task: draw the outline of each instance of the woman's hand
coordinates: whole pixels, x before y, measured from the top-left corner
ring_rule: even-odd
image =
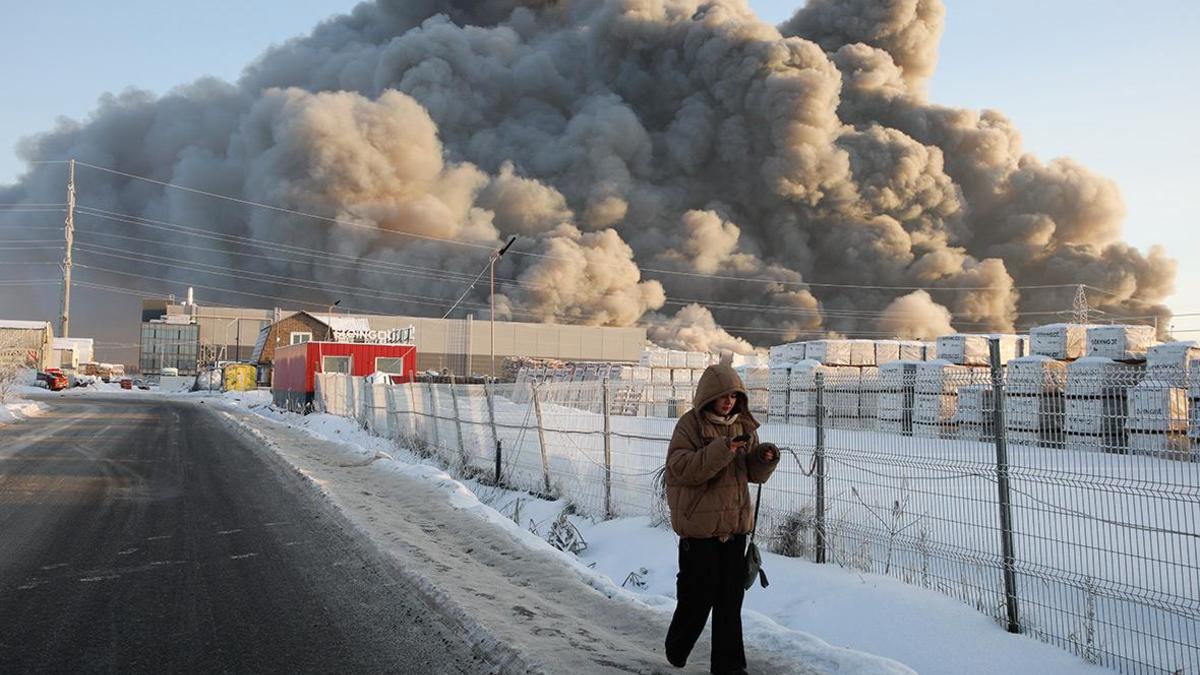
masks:
[[[741,440],[734,438],[735,439],[730,439],[729,444],[732,453],[737,453],[745,449],[749,441]]]
[[[774,462],[779,456],[778,448],[772,444],[766,443],[761,446],[762,459],[767,462]]]

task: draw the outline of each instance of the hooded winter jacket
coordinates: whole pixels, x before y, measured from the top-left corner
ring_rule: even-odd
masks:
[[[752,505],[748,482],[765,483],[779,462],[779,455],[769,462],[763,458],[763,449],[770,444],[759,444],[756,430],[759,425],[749,411],[747,393],[741,380],[732,367],[722,364],[708,367],[698,383],[692,409],[679,418],[669,445],[665,470],[667,495],[673,530],[682,537],[707,538],[748,533],[753,525]],[[706,405],[730,391],[739,394],[734,409],[738,414],[736,422],[729,425],[716,424],[705,415]],[[752,436],[745,450],[732,453],[729,441],[742,433]]]

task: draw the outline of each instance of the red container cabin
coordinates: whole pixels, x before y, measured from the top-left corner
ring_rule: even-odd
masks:
[[[416,368],[416,349],[414,345],[379,344],[332,342],[304,342],[277,348],[273,360],[274,371],[272,387],[274,405],[296,412],[309,412],[314,398],[315,373],[348,373],[355,376],[367,376],[381,371],[392,376],[393,382],[408,382],[414,375]]]

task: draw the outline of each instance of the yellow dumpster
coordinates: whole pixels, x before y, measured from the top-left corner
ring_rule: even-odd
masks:
[[[251,391],[257,389],[256,378],[256,366],[249,364],[229,364],[224,367],[223,376],[224,380],[223,391]]]

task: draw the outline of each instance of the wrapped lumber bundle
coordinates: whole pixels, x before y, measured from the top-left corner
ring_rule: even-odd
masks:
[[[1106,325],[1089,327],[1087,331],[1087,355],[1107,358],[1123,362],[1139,362],[1145,360],[1149,348],[1156,343],[1156,332],[1153,326],[1131,325]]]

